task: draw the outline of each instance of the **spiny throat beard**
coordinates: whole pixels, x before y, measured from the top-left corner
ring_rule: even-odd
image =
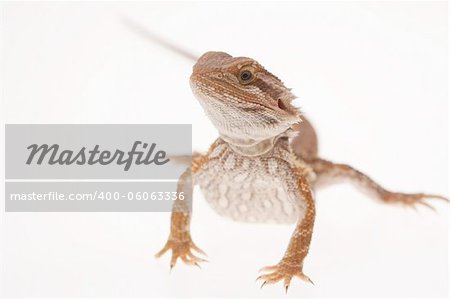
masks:
[[[269,139],[286,131],[294,124],[300,122],[299,111],[290,104],[295,97],[277,77],[267,71],[255,60],[245,57],[235,57],[223,52],[207,52],[199,58],[193,68],[193,72],[190,79],[191,87],[195,96],[203,107],[206,113],[221,135],[236,139],[247,140],[260,140]]]
[[[215,91],[200,82],[195,82],[191,81],[191,86],[194,94],[202,106],[206,114],[221,134],[231,138],[261,140],[273,137],[284,132],[294,124],[300,121],[300,117],[280,117],[274,112],[269,110],[261,104],[245,102],[235,96],[226,93],[218,95]]]

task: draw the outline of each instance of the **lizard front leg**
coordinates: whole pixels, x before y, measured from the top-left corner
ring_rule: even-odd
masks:
[[[311,279],[303,273],[303,263],[305,258],[308,253],[312,235],[315,217],[315,204],[309,183],[305,175],[301,169],[291,170],[293,176],[292,183],[287,182],[286,187],[288,192],[296,197],[297,201],[304,209],[304,213],[300,216],[295,229],[291,238],[287,249],[283,257],[277,265],[262,268],[260,271],[269,272],[258,277],[257,280],[263,280],[261,287],[266,284],[272,284],[282,280],[287,293],[291,280],[295,276],[301,279],[312,283]]]
[[[206,255],[192,240],[190,232],[190,225],[192,206],[193,183],[192,179],[192,175],[196,173],[204,163],[208,161],[207,156],[203,156],[197,155],[192,162],[192,167],[188,168],[180,177],[177,187],[177,192],[178,196],[174,203],[172,210],[170,234],[168,240],[162,250],[160,250],[156,255],[157,259],[170,249],[172,252],[172,256],[170,264],[171,270],[175,265],[179,257],[185,264],[199,266],[198,262],[202,262],[206,260],[196,256],[191,252],[194,250],[201,254]],[[185,198],[180,198],[182,193]]]

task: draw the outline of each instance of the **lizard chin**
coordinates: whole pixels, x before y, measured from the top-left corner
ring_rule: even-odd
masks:
[[[227,98],[221,98],[221,95],[215,94],[210,92],[206,93],[194,82],[190,82],[194,94],[203,108],[208,117],[219,132],[221,136],[229,140],[233,140],[238,144],[271,139],[289,130],[293,124],[299,123],[301,120],[299,116],[265,107],[261,105],[231,100]]]

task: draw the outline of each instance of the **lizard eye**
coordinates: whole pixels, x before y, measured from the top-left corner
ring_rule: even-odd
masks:
[[[250,70],[246,69],[245,69],[241,71],[239,75],[239,79],[243,84],[248,83],[252,80],[254,76],[252,72]]]

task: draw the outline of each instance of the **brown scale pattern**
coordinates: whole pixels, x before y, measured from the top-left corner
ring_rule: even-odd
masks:
[[[189,195],[185,201],[177,200],[173,208],[169,238],[163,249],[157,253],[158,257],[168,251],[172,250],[171,268],[179,258],[188,265],[198,265],[203,259],[194,255],[193,251],[204,254],[193,242],[189,230],[192,207],[192,189],[195,184],[199,185],[206,199],[219,214],[241,221],[260,222],[297,222],[286,251],[279,263],[262,269],[266,273],[258,277],[265,285],[282,281],[287,289],[293,276],[311,282],[303,272],[303,265],[311,242],[316,210],[312,191],[333,183],[347,181],[354,184],[373,197],[385,203],[398,203],[412,207],[423,205],[432,208],[427,199],[434,198],[449,202],[445,197],[420,193],[410,194],[388,191],[368,176],[348,165],[330,162],[319,157],[316,133],[311,124],[303,117],[300,124],[300,112],[290,104],[294,96],[279,79],[267,71],[258,63],[252,59],[244,57],[234,57],[222,52],[207,52],[196,62],[190,81],[193,91],[206,113],[222,136],[213,144],[205,155],[195,154],[191,167],[181,176],[177,189]],[[259,152],[255,155],[243,155],[241,149],[245,142],[278,141],[266,151]],[[245,82],[238,76],[243,69],[254,72],[251,81]],[[293,130],[300,132],[292,141],[288,139],[287,132]],[[266,148],[260,142],[254,149]]]

